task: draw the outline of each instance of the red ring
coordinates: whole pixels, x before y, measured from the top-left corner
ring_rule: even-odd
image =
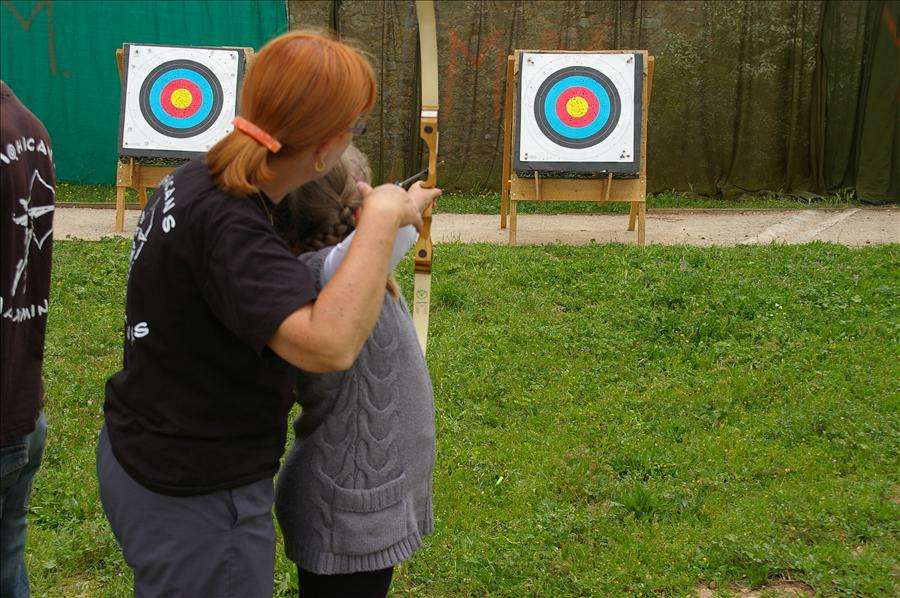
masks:
[[[175,79],[166,84],[161,93],[160,104],[165,112],[171,116],[177,118],[187,118],[195,114],[199,108],[202,102],[201,92],[198,86],[194,83],[186,79]],[[180,88],[186,89],[192,96],[191,104],[185,108],[179,108],[174,105],[171,100],[173,93]]]
[[[583,127],[593,122],[599,112],[599,101],[594,93],[586,87],[576,86],[567,89],[559,95],[556,104],[556,108],[557,116],[567,125],[573,127]],[[576,96],[581,96],[588,102],[588,110],[582,117],[572,117],[565,108],[568,100]]]

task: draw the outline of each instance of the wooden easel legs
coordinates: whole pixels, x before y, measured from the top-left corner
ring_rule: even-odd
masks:
[[[115,228],[116,232],[123,232],[126,194],[126,189],[133,189],[137,194],[140,208],[144,207],[148,201],[147,188],[155,189],[163,179],[167,175],[173,171],[176,167],[160,166],[143,166],[130,157],[118,162],[117,166],[116,189],[116,207]]]
[[[637,243],[640,247],[645,245],[646,217],[646,202],[631,202],[629,217],[629,222],[628,231],[634,231],[636,222],[637,220]]]
[[[117,185],[116,188],[116,202],[115,225],[115,232],[123,232],[124,230],[125,195],[125,187]]]
[[[116,203],[115,226],[115,232],[124,232],[125,194],[125,190],[132,185],[134,178],[134,171],[135,163],[133,158],[128,158],[123,161],[119,161],[117,165],[116,184]]]
[[[115,232],[124,232],[124,221],[125,203],[126,189],[135,187],[120,185],[116,185],[116,205]],[[142,209],[146,206],[148,199],[147,191],[145,187],[136,188],[140,208]]]
[[[646,202],[631,202],[628,231],[634,231],[637,223],[637,237],[636,241],[638,246],[645,246],[646,242]],[[517,201],[510,201],[509,216],[508,246],[515,246],[517,242]],[[505,226],[505,217],[502,223]]]

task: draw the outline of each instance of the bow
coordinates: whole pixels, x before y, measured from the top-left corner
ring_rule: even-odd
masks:
[[[416,9],[419,35],[421,94],[420,137],[428,147],[428,176],[422,187],[431,188],[436,185],[436,177],[438,138],[437,124],[438,116],[438,72],[436,26],[433,0],[416,0]],[[433,246],[431,236],[431,222],[432,210],[430,205],[423,214],[423,227],[415,247],[413,313],[413,322],[423,353],[426,354],[430,311],[431,277]]]

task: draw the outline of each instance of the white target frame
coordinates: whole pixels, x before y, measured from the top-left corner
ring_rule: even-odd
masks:
[[[122,85],[119,134],[119,155],[139,157],[176,157],[191,158],[203,154],[233,129],[232,121],[236,115],[238,106],[238,95],[246,67],[246,51],[241,49],[189,46],[173,46],[146,44],[124,44],[124,75]],[[209,70],[221,86],[221,105],[218,115],[208,127],[195,135],[183,137],[170,136],[153,127],[142,112],[140,95],[143,81],[159,66],[167,62],[184,60],[198,63]]]
[[[521,176],[531,176],[535,172],[551,177],[558,173],[592,173],[600,175],[612,173],[618,176],[639,176],[641,164],[641,124],[645,54],[641,52],[599,52],[523,51],[519,55],[516,107],[515,145],[513,153],[513,169]],[[618,96],[619,112],[614,126],[597,142],[586,147],[566,147],[554,141],[540,128],[535,106],[542,83],[565,69],[591,69],[600,73],[614,88]]]

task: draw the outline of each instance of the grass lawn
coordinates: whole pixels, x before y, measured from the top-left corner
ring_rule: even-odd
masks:
[[[439,447],[435,478],[436,531],[419,554],[396,573],[394,596],[686,596],[703,583],[723,588],[758,587],[781,578],[801,579],[822,595],[887,596],[895,593],[900,565],[900,245],[857,249],[814,243],[806,246],[724,248],[603,246],[506,248],[483,245],[440,245],[435,253],[434,295],[429,363],[436,393]],[[127,242],[109,239],[99,242],[56,242],[46,365],[49,431],[48,449],[34,489],[28,559],[35,596],[127,596],[130,578],[98,503],[93,444],[102,419],[102,387],[120,362]],[[296,574],[279,549],[275,584],[279,596],[296,595]],[[410,290],[410,268],[404,264],[400,282]]]
[[[844,193],[815,198],[804,198],[775,194],[759,194],[727,199],[686,195],[673,192],[665,192],[648,196],[648,209],[795,209],[818,208],[845,208],[859,205],[850,193]],[[630,205],[622,203],[599,204],[587,202],[521,202],[518,207],[519,213],[564,214],[599,213],[627,213]],[[435,212],[499,214],[499,193],[489,192],[478,194],[451,193],[441,198]],[[57,186],[58,202],[115,203],[115,187],[111,185],[85,185],[60,182]],[[129,190],[126,201],[137,202],[137,195]]]

